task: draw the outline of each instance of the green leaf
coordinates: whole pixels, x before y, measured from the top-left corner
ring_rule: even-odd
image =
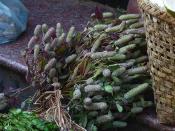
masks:
[[[79,42],[80,41],[82,37],[81,38],[81,33],[77,33],[75,37],[75,40]]]
[[[109,109],[108,114],[108,115],[112,115],[112,113]]]
[[[103,70],[99,68],[97,69],[96,70],[96,71],[92,78],[94,79],[100,75],[102,71]]]
[[[12,114],[16,114],[14,115],[21,113],[23,111],[20,109],[13,109],[10,111]]]
[[[111,93],[113,93],[113,89],[111,85],[106,85],[104,88],[106,92]]]
[[[116,64],[111,64],[113,65],[109,65],[108,68],[112,71],[116,70],[116,69],[120,68],[120,66]]]
[[[120,104],[116,103],[116,106],[119,112],[122,112],[123,110],[123,108]]]
[[[21,126],[21,127],[18,128],[18,131],[25,131],[26,129],[26,128]]]
[[[87,130],[90,131],[97,131],[97,127],[94,125],[94,121],[90,121],[89,123],[88,121]]]
[[[82,114],[80,118],[80,124],[82,127],[86,127],[87,123],[87,114]]]
[[[94,124],[92,127],[92,131],[97,131],[97,128]]]

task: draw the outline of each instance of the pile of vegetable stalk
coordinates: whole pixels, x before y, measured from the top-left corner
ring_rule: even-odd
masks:
[[[87,52],[84,58],[88,57],[91,61],[89,68],[94,71],[89,74],[87,79],[81,81],[74,86],[75,89],[73,93],[72,101],[70,105],[70,111],[73,117],[76,121],[78,123],[89,131],[93,131],[98,129],[103,130],[101,129],[117,128],[126,127],[127,125],[126,119],[130,116],[132,116],[143,111],[143,109],[152,105],[152,102],[144,100],[142,93],[147,89],[151,87],[151,83],[147,65],[148,58],[146,52],[146,48],[145,35],[143,29],[143,24],[140,20],[140,14],[128,14],[122,15],[118,18],[114,18],[113,14],[109,12],[101,14],[101,18],[99,14],[91,14],[92,21],[90,21],[82,34],[82,44],[81,49]]]
[[[72,121],[70,116],[67,111],[62,105],[61,99],[63,98],[62,91],[66,96],[70,91],[70,89],[64,87],[70,82],[68,81],[71,76],[71,72],[75,69],[76,65],[74,61],[77,57],[75,48],[77,40],[73,38],[75,30],[72,26],[67,34],[65,34],[63,29],[60,23],[56,24],[56,29],[53,27],[48,28],[47,24],[37,25],[34,31],[33,36],[28,43],[28,46],[24,52],[22,53],[25,59],[26,63],[28,67],[28,71],[26,77],[27,81],[31,83],[31,87],[36,89],[36,92],[30,101],[33,102],[33,111],[40,115],[47,120],[52,122],[53,120],[57,125],[65,130],[69,130],[73,128],[75,130],[84,130]],[[25,103],[23,103],[23,107],[25,108]]]
[[[23,54],[25,58],[28,68],[28,72],[26,78],[31,84],[31,87],[36,89],[36,92],[31,101],[33,102],[34,106],[33,110],[47,120],[56,122],[56,124],[64,130],[68,130],[72,129],[77,131],[82,130],[94,131],[100,129],[119,128],[127,126],[127,118],[143,111],[143,109],[152,105],[151,101],[144,100],[143,92],[151,87],[151,83],[147,65],[148,58],[146,52],[146,47],[145,36],[143,28],[143,24],[140,20],[140,14],[126,14],[116,18],[113,13],[109,12],[102,13],[97,9],[95,13],[91,15],[91,19],[88,23],[83,32],[76,32],[72,25],[66,35],[60,23],[56,24],[56,28],[52,27],[49,28],[46,24],[36,26],[33,36],[29,42],[28,46]]]

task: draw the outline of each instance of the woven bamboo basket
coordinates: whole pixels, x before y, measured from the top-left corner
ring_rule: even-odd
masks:
[[[146,33],[147,44],[148,46],[149,64],[151,75],[153,79],[153,85],[154,95],[156,106],[157,116],[160,122],[160,123],[171,124],[175,124],[175,18],[169,15],[163,7],[161,9],[159,6],[152,3],[148,0],[138,0],[138,4],[140,8],[143,15],[144,21],[144,25]]]

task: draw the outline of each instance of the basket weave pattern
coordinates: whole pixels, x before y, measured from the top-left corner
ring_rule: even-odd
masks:
[[[165,12],[160,11],[156,6],[151,5],[147,3],[146,4],[144,0],[138,0],[138,3],[142,11],[144,19],[144,24],[146,32],[146,35],[148,47],[149,62],[151,73],[151,75],[153,79],[153,87],[155,100],[158,119],[159,119],[161,123],[171,124],[175,124],[175,19],[170,16]]]

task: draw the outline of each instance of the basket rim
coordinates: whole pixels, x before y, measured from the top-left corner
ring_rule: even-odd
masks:
[[[166,10],[161,9],[163,10],[161,10],[159,6],[150,2],[150,0],[137,0],[138,5],[141,10],[148,13],[148,14],[152,14],[151,15],[160,19],[163,21],[167,22],[171,24],[175,24],[175,18],[167,13]]]

